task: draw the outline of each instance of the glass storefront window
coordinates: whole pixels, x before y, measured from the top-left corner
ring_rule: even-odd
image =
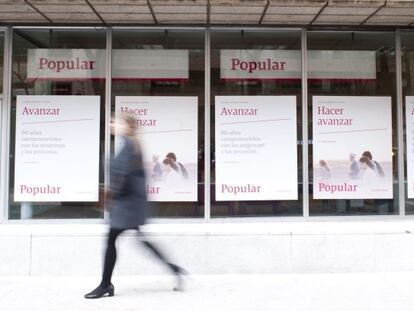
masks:
[[[167,218],[204,217],[205,186],[210,187],[211,217],[303,216],[302,163],[302,136],[301,31],[289,29],[211,29],[210,34],[211,75],[210,86],[210,120],[205,120],[205,29],[141,29],[113,28],[112,33],[112,56],[111,113],[127,110],[137,115],[149,180],[147,191],[154,204],[154,216]],[[395,31],[321,31],[307,31],[309,167],[309,216],[338,215],[391,215],[399,213],[395,42]],[[58,219],[103,218],[102,195],[97,193],[96,200],[28,200],[15,193],[16,178],[22,165],[18,153],[24,152],[19,125],[19,100],[24,96],[60,96],[74,96],[73,107],[81,107],[85,97],[98,96],[99,125],[96,158],[85,158],[91,163],[98,164],[96,179],[101,188],[104,182],[106,41],[107,29],[62,29],[39,29],[17,28],[13,30],[10,116],[9,219]],[[401,30],[401,43],[404,128],[406,214],[414,214],[414,187],[407,167],[411,154],[411,135],[414,131],[406,120],[406,109],[414,105],[413,62],[414,32]],[[320,178],[336,182],[345,175],[348,181],[356,178],[358,187],[365,183],[365,168],[371,164],[377,180],[386,175],[389,179],[389,187],[373,189],[393,194],[352,196],[321,195]],[[360,118],[365,124],[360,128],[349,127],[346,132],[331,126],[329,131],[321,132],[314,107],[327,102],[326,107],[339,102],[353,105],[353,115],[371,114],[372,120]],[[387,135],[359,151],[350,142],[364,135],[350,134],[364,130],[384,130],[372,125],[384,114],[389,103],[388,133],[390,143],[385,145]],[[210,123],[210,185],[205,185],[204,150],[206,121]],[[334,146],[332,137],[319,134],[340,134],[342,143],[325,154],[341,153],[338,157],[321,156],[321,140]],[[0,32],[0,95],[3,85],[4,33]],[[277,193],[274,198],[254,182],[260,179]],[[55,124],[56,133],[70,126]],[[111,137],[111,152],[115,151],[117,142]],[[379,106],[378,114],[369,112],[375,105]],[[327,114],[339,114],[338,110],[328,110]],[[386,150],[386,157],[379,151],[378,146]],[[263,112],[262,119],[255,116],[259,110]],[[168,191],[163,193],[161,185],[165,185]],[[330,186],[327,191],[338,191]],[[366,157],[371,157],[364,167]],[[89,176],[82,176],[83,183]],[[292,182],[296,185],[292,194]]]
[[[9,219],[60,219],[103,218],[103,211],[98,201],[104,199],[97,193],[98,186],[102,187],[104,182],[105,68],[106,29],[15,29],[13,35],[11,119],[10,154],[10,194]],[[24,161],[19,160],[17,170],[24,170],[25,178],[38,170],[35,165],[45,165],[46,154],[57,153],[61,157],[70,155],[73,166],[64,168],[68,171],[79,171],[79,167],[95,167],[96,174],[90,177],[88,171],[72,176],[61,176],[59,180],[65,183],[84,185],[86,180],[93,179],[95,186],[94,198],[86,200],[88,193],[80,191],[65,197],[60,188],[44,184],[37,186],[22,186],[22,192],[33,194],[43,193],[60,194],[61,201],[43,195],[44,200],[23,198],[19,199],[14,191],[16,176],[15,163],[19,156],[16,151],[32,153],[45,154],[43,159],[33,156],[32,163],[27,156]],[[16,133],[16,123],[21,116],[16,116],[17,97],[31,95],[54,96],[52,101],[64,106],[66,115],[60,117],[59,121],[38,122],[38,124],[49,122],[47,133],[33,125],[28,132],[20,131]],[[64,110],[45,108],[37,109],[35,97],[31,99],[28,111],[33,114],[58,114]],[[94,102],[94,124],[92,128],[85,127],[83,123],[93,119],[80,118],[76,116],[87,116],[86,111],[91,107],[89,98]],[[92,155],[85,153],[90,148],[88,138],[93,130],[95,135],[92,143],[96,146]],[[36,146],[24,145],[20,139],[21,135],[26,135]],[[62,158],[50,156],[50,165],[58,165]],[[40,183],[43,177],[41,173],[37,175]],[[43,174],[52,174],[49,170]],[[87,190],[82,185],[78,188]],[[19,146],[15,144],[17,137]]]
[[[411,107],[410,103],[413,99],[409,97],[414,95],[414,42],[413,44],[414,37],[414,32],[404,31],[401,34],[401,59],[402,69],[403,111],[404,121],[403,119],[404,127],[404,153],[405,174],[404,181],[406,197],[405,206],[406,214],[414,214],[414,201],[412,193],[413,189],[412,184],[409,184],[410,178],[412,174],[408,171],[408,162],[412,161],[413,149],[414,145],[412,139],[413,130],[412,127],[412,122],[407,122],[407,118],[409,119],[412,114],[412,110],[407,110],[407,108]]]
[[[301,133],[302,129],[301,66],[301,31],[253,30],[212,30],[211,35],[211,190],[211,217],[268,216],[283,216],[302,215],[302,176],[301,172],[302,160]],[[223,121],[223,109],[229,109],[224,114],[240,112],[239,117],[233,117],[231,122]],[[289,117],[281,116],[287,112],[283,109],[293,109]],[[222,111],[216,114],[216,106]],[[237,122],[237,126],[227,126]],[[218,142],[220,150],[215,149]],[[289,127],[293,120],[293,129]],[[270,192],[262,193],[268,188]],[[257,185],[263,181],[262,187]],[[218,126],[220,132],[216,133]],[[279,143],[275,145],[276,139]]]
[[[134,113],[140,126],[141,141],[144,148],[144,164],[147,169],[147,192],[154,207],[154,216],[171,218],[176,217],[204,217],[204,65],[205,61],[204,50],[204,31],[171,29],[159,30],[138,30],[114,29],[113,34],[112,81],[112,111],[128,111]]]
[[[3,92],[3,73],[4,55],[4,33],[0,31],[0,94],[4,93]]]
[[[394,33],[390,32],[310,31],[308,35],[308,92],[309,96],[308,115],[309,122],[308,126],[310,143],[309,148],[309,192],[309,207],[311,216],[322,215],[356,215],[379,214],[398,214],[398,208],[397,123],[396,119],[397,113],[395,81],[395,58]],[[332,127],[337,134],[325,137],[324,143],[331,143],[332,148],[337,148],[336,153],[342,154],[333,156],[329,159],[313,159],[316,147],[320,157],[322,135],[316,136],[313,132],[313,105],[319,106],[320,99],[313,96],[336,96],[332,101],[360,101],[359,105],[353,104],[353,114],[357,116],[353,122],[360,122],[358,126],[348,126],[349,131],[339,127]],[[393,198],[379,198],[365,190],[363,197],[357,198],[358,194],[351,199],[352,194],[343,194],[333,195],[328,199],[314,199],[314,192],[321,187],[313,183],[314,177],[322,178],[320,173],[323,167],[328,167],[330,183],[347,178],[348,184],[352,184],[354,179],[358,187],[366,187],[368,173],[374,172],[371,183],[378,182],[384,175],[375,163],[382,162],[383,169],[390,180],[387,191],[393,192]],[[378,139],[377,135],[374,143],[367,138],[359,145],[366,144],[355,149],[353,141],[365,137],[362,131],[368,131],[381,130],[386,124],[381,125],[381,129],[375,128],[370,124],[375,124],[375,114],[379,118],[384,111],[379,111],[374,108],[379,106],[378,102],[383,101],[386,96],[385,101],[391,99],[391,106],[392,126],[387,128],[392,130],[392,150],[386,147],[382,154],[373,150],[380,150],[386,137]],[[364,158],[368,157],[365,151],[370,151],[372,160],[367,163],[373,167],[365,171]],[[358,120],[358,111],[369,116],[364,120]],[[369,106],[368,97],[382,97],[374,99],[374,106]],[[358,175],[353,176],[351,165],[354,165]],[[381,162],[379,158],[389,156],[390,160]],[[343,110],[327,111],[338,115]],[[337,199],[342,195],[348,195],[349,199]],[[351,96],[353,98],[342,99],[337,96]],[[344,142],[340,145],[335,145],[337,139]],[[378,192],[383,190],[380,185],[375,188]],[[330,191],[341,191],[342,187],[335,190],[331,187]],[[350,192],[356,189],[346,189]],[[364,103],[363,97],[368,98]],[[320,64],[316,67],[318,60]]]

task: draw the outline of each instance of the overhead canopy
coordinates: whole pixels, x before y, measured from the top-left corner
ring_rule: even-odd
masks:
[[[213,25],[217,24],[252,25],[295,25],[302,26],[317,25],[386,26],[414,26],[414,1],[410,0],[267,0],[0,0],[0,24],[27,25],[71,25],[75,24],[88,25],[139,25],[146,24],[150,25],[165,24]]]

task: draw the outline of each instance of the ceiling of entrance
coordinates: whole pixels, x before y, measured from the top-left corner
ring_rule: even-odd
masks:
[[[0,24],[29,25],[69,25],[73,24],[92,25],[155,25],[160,24],[217,25],[230,24],[267,25],[298,25],[302,26],[317,25],[337,25],[372,26],[376,25],[409,26],[414,26],[414,0],[331,0],[327,1],[319,0],[0,0]]]

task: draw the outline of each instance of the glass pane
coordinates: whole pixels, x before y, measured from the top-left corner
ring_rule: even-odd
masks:
[[[4,55],[4,33],[2,32],[0,32],[0,94],[4,93],[3,92],[3,73]]]
[[[235,30],[220,31],[219,30],[211,32],[211,154],[211,217],[258,216],[279,216],[302,215],[302,176],[301,171],[302,159],[301,133],[302,129],[301,68],[301,35],[299,31]],[[296,145],[298,170],[292,173],[297,175],[298,182],[297,187],[298,199],[288,200],[257,200],[261,195],[252,196],[252,200],[230,201],[216,200],[216,156],[215,144],[218,133],[215,133],[215,111],[216,107],[215,96],[295,96],[293,100],[296,101],[296,127],[297,137]],[[264,170],[272,169],[272,161],[281,161],[281,156],[284,152],[284,146],[277,146],[281,149],[271,151],[278,154],[273,160],[265,161],[267,166]],[[277,107],[280,99],[272,98],[274,105],[271,109],[278,112],[281,106]],[[247,124],[240,124],[238,128],[246,132],[250,131]],[[231,62],[221,68],[221,61],[225,56]],[[232,70],[237,68],[239,76],[232,76]],[[274,181],[277,182],[278,172],[274,171]],[[263,128],[258,136],[266,135]],[[240,59],[235,58],[231,55],[239,55]],[[254,70],[254,77],[250,77]],[[269,114],[266,118],[273,118]],[[249,73],[240,73],[244,70]],[[248,100],[256,100],[252,97]],[[290,68],[291,63],[294,68]],[[227,177],[223,176],[223,180]]]
[[[414,145],[412,139],[413,130],[412,129],[412,122],[408,123],[407,120],[412,114],[412,108],[408,112],[406,109],[412,106],[408,106],[412,99],[406,97],[410,96],[414,96],[414,32],[401,32],[401,40],[402,84],[403,91],[404,131],[404,139],[405,179],[404,179],[406,194],[406,214],[414,214],[414,199],[412,195],[413,185],[406,180],[413,180],[407,176],[412,176],[412,173],[408,172],[408,162],[411,161],[411,157],[413,154],[413,149]]]
[[[394,33],[356,32],[338,32],[316,31],[308,33],[308,67],[313,66],[314,73],[308,69],[308,81],[309,103],[308,110],[310,143],[309,148],[309,163],[310,199],[309,203],[310,215],[356,215],[379,214],[398,214],[397,145],[396,109],[395,84],[395,62]],[[391,97],[392,129],[392,161],[393,199],[329,199],[319,200],[313,198],[313,122],[312,118],[313,96],[380,96]],[[341,156],[341,163],[348,162],[343,167],[351,170],[352,166],[358,164],[364,156],[364,152],[357,152],[352,151]],[[356,178],[363,182],[365,171],[360,170]],[[361,63],[360,67],[354,65],[367,55],[368,59]],[[372,59],[372,68],[366,71],[366,66]],[[324,53],[325,58],[315,60],[316,56]],[[373,154],[370,163],[375,163],[376,154]],[[334,58],[345,58],[341,63]],[[334,164],[338,173],[340,164]],[[320,66],[315,66],[319,60]],[[330,55],[327,59],[326,53]],[[353,178],[350,174],[348,178]]]
[[[16,100],[18,95],[67,95],[100,95],[100,103],[99,158],[95,159],[99,162],[99,184],[103,187],[104,179],[104,172],[105,86],[105,63],[100,62],[96,57],[105,55],[106,37],[106,31],[102,29],[61,30],[53,29],[32,30],[20,29],[14,31],[13,40],[11,125],[10,148],[10,200],[9,219],[51,219],[96,218],[103,218],[103,211],[98,202],[38,202],[14,202],[15,164],[16,112]],[[55,124],[56,131],[65,126],[63,123]],[[80,182],[89,176],[78,176]],[[48,57],[39,58],[39,55],[48,55]],[[89,73],[90,69],[94,69],[94,73]],[[64,61],[58,60],[63,55]],[[61,176],[63,181],[68,176]],[[76,55],[82,55],[82,59]],[[103,200],[100,195],[99,200]]]
[[[197,152],[197,168],[191,169],[197,176],[196,201],[184,202],[176,195],[168,196],[166,202],[154,202],[154,217],[204,217],[204,65],[205,61],[204,50],[204,30],[114,30],[113,35],[112,101],[112,111],[115,111],[116,97],[121,96],[151,96],[156,106],[168,97],[171,101],[168,108],[161,105],[159,109],[165,109],[167,115],[170,108],[172,114],[176,113],[180,106],[180,100],[174,97],[197,97],[198,105],[198,132],[198,145],[197,150],[187,150],[188,153]],[[176,152],[177,163],[183,158],[178,154],[183,152],[178,133],[173,139],[177,139],[176,143],[178,152],[174,150],[154,155],[157,167],[161,167],[170,152]],[[167,138],[165,134],[159,134],[159,144],[163,144],[162,140]],[[168,174],[164,172],[160,177],[158,183],[165,182],[164,177]],[[190,168],[181,162],[180,167],[184,166],[191,176]],[[185,110],[181,114],[192,116],[191,111]],[[158,99],[154,97],[159,95],[165,99]],[[135,62],[128,66],[128,62]]]

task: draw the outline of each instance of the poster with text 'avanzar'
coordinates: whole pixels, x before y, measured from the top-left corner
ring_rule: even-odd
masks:
[[[197,174],[198,152],[198,97],[160,96],[117,96],[115,102],[116,116],[125,113],[132,114],[135,118],[138,126],[137,135],[143,150],[143,159],[146,172],[146,188],[149,201],[157,202],[197,201]],[[119,146],[117,135],[115,141],[115,152]]]
[[[15,162],[14,201],[21,202],[98,201],[99,175],[100,96],[17,96],[16,111]]]
[[[298,196],[297,171],[296,96],[215,96],[215,121],[216,201],[271,200],[297,200]]]
[[[391,97],[345,96],[313,96],[313,191],[314,199],[389,199],[393,197],[392,176],[392,134]]]

